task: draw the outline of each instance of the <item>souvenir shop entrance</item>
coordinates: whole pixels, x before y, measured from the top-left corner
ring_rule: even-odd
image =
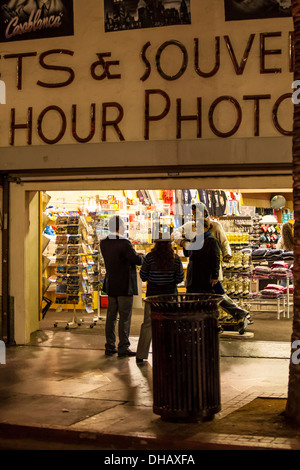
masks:
[[[139,253],[145,254],[152,249],[154,226],[169,235],[189,218],[189,210],[192,204],[204,203],[208,209],[211,219],[218,222],[226,236],[232,256],[230,260],[223,261],[223,274],[222,283],[226,292],[236,304],[250,312],[247,328],[240,339],[252,339],[289,341],[291,324],[293,287],[291,266],[293,262],[293,252],[278,249],[282,225],[287,222],[293,224],[292,193],[287,191],[276,194],[270,191],[258,192],[230,189],[171,189],[124,190],[50,191],[40,192],[41,216],[41,307],[40,324],[48,327],[68,330],[72,328],[96,329],[106,316],[107,296],[102,287],[105,274],[105,267],[99,247],[100,240],[108,234],[108,220],[112,215],[120,214],[126,224],[126,235]],[[137,335],[142,318],[146,286],[139,278],[139,295],[134,299],[133,324],[137,323],[135,331]],[[235,323],[221,310],[220,323],[223,331],[238,336]],[[188,262],[181,247],[174,243],[174,250],[179,254],[186,272]],[[177,287],[179,292],[185,292],[185,281]]]
[[[154,218],[158,216],[160,227],[171,232],[181,221],[179,210],[185,204],[202,201],[209,207],[210,216],[221,224],[232,249],[232,261],[222,268],[224,274],[223,285],[234,300],[248,309],[251,300],[251,317],[264,306],[263,315],[273,316],[278,321],[278,335],[283,324],[286,330],[286,319],[291,319],[292,305],[292,288],[288,301],[286,292],[272,292],[272,298],[262,298],[263,283],[261,273],[253,277],[252,247],[274,251],[282,223],[293,219],[292,193],[290,184],[275,177],[272,188],[268,188],[269,180],[260,179],[260,188],[256,179],[249,178],[244,188],[232,186],[233,180],[191,178],[179,180],[172,178],[149,180],[124,180],[78,181],[24,182],[24,184],[13,184],[11,190],[11,247],[11,267],[12,291],[14,299],[14,332],[17,345],[30,342],[30,335],[44,324],[63,331],[69,328],[89,328],[94,331],[94,319],[105,314],[107,297],[101,288],[105,271],[99,250],[99,239],[107,233],[107,220],[112,214],[120,213],[127,223],[127,233],[136,250],[146,254],[152,248],[150,233]],[[145,285],[139,281],[139,295],[135,300],[134,308],[142,310]],[[286,203],[278,211],[271,207],[272,197],[281,195]],[[24,221],[24,244],[16,242],[21,236],[23,225]],[[179,256],[183,256],[182,248],[174,246]],[[20,212],[20,206],[23,202],[26,208],[24,215]],[[278,282],[270,278],[265,283],[274,285]],[[186,270],[188,260],[182,257],[183,266]],[[85,320],[84,324],[77,325],[83,315]],[[183,283],[178,289],[184,293],[185,287]],[[12,214],[18,214],[16,220]],[[57,321],[52,323],[54,316]]]

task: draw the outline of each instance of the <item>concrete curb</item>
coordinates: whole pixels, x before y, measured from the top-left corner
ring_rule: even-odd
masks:
[[[234,435],[206,433],[199,433],[191,439],[185,439],[173,436],[169,437],[166,436],[155,438],[144,433],[121,435],[89,431],[77,429],[75,430],[63,427],[55,426],[47,426],[19,425],[8,423],[0,423],[0,449],[10,448],[16,450],[22,447],[21,442],[28,441],[32,441],[33,446],[39,449],[43,448],[43,443],[46,449],[56,445],[65,449],[76,449],[77,446],[82,449],[103,450],[140,450],[138,451],[161,450],[195,451],[202,450],[300,450],[300,441],[295,439],[267,437],[263,436]],[[11,447],[8,442],[12,442]]]

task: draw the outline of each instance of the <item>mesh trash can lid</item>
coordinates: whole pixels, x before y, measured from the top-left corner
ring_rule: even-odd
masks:
[[[216,309],[218,305],[223,299],[223,295],[206,293],[199,293],[195,294],[191,293],[185,293],[181,294],[167,294],[163,295],[151,296],[145,298],[145,302],[149,303],[151,307],[151,312],[172,312],[176,313],[185,312],[195,312],[199,311]]]

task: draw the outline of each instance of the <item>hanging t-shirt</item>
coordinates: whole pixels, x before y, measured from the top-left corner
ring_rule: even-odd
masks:
[[[137,190],[137,195],[141,203],[143,204],[144,200],[144,196],[142,191],[141,190]]]
[[[191,189],[190,192],[191,198],[191,202],[194,203],[199,203],[199,200],[198,191],[194,189]]]
[[[190,190],[184,190],[186,189],[182,190],[183,198],[183,203],[184,205],[188,205],[191,204],[191,197]]]
[[[207,195],[207,191],[202,189],[198,189],[198,193],[200,202],[202,202],[207,208],[208,200]]]
[[[226,204],[227,198],[224,190],[217,190],[215,191],[214,192],[214,197],[215,205],[214,209],[215,213],[215,216],[220,217],[224,215],[226,210]]]
[[[210,190],[207,190],[207,208],[210,216],[215,216],[215,212],[214,195],[214,191]]]
[[[175,190],[164,190],[163,193],[163,199],[165,204],[169,204],[170,206],[170,213],[173,214],[175,213],[175,207],[176,201],[175,194]]]
[[[183,195],[181,190],[175,190],[176,209],[176,214],[178,215],[182,215],[183,213]]]

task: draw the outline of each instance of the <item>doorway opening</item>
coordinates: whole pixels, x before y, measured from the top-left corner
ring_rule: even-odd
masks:
[[[127,236],[138,253],[147,254],[153,246],[151,235],[154,220],[158,221],[160,229],[170,232],[183,222],[184,207],[203,202],[207,206],[210,218],[222,225],[232,252],[232,259],[223,265],[223,287],[230,297],[250,314],[247,328],[242,335],[225,323],[220,337],[237,339],[241,341],[270,341],[289,342],[291,337],[292,321],[293,289],[291,266],[293,262],[292,255],[278,257],[277,244],[281,236],[282,225],[287,222],[293,223],[292,191],[281,192],[280,196],[284,198],[284,205],[274,209],[271,202],[278,195],[276,191],[242,190],[217,188],[219,189],[172,189],[130,190],[122,189],[55,191],[40,192],[40,297],[39,330],[50,331],[52,340],[57,334],[62,335],[68,331],[78,339],[89,336],[89,341],[97,345],[97,337],[104,334],[106,312],[108,300],[103,288],[105,268],[98,242],[108,234],[108,219],[115,214],[120,214],[127,224]],[[131,335],[137,339],[143,318],[143,301],[147,288],[138,275],[139,283],[139,295],[135,297],[133,309]],[[174,243],[174,249],[181,258],[185,272],[188,264],[181,247]],[[185,292],[185,281],[178,288],[179,292]],[[284,287],[283,277],[287,282]]]

